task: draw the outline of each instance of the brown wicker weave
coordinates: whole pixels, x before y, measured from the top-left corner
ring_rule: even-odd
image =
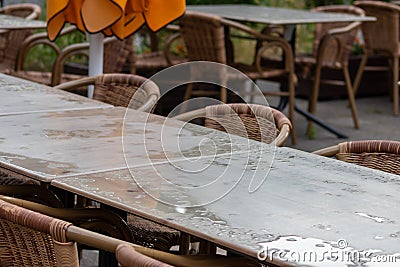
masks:
[[[373,22],[364,22],[362,25],[362,30],[365,43],[364,55],[360,65],[360,69],[355,78],[355,93],[356,93],[364,71],[380,71],[384,70],[391,72],[391,83],[390,92],[393,98],[393,111],[394,115],[399,115],[399,91],[397,83],[399,79],[399,67],[400,45],[399,33],[400,13],[400,7],[395,4],[377,1],[356,1],[353,4],[364,10],[367,15],[376,17],[377,20]],[[388,66],[366,66],[369,55],[379,55],[389,58]]]
[[[33,33],[33,30],[29,29],[24,29],[20,30],[0,30],[0,72],[4,73],[8,73],[15,68],[16,64],[17,56],[19,52],[22,43],[27,37]],[[31,20],[39,18],[42,9],[38,5],[29,3],[25,3],[23,4],[18,4],[8,5],[0,9],[1,14],[11,15],[21,17]]]
[[[187,12],[179,21],[180,32],[185,44],[188,58],[192,61],[211,61],[229,65],[237,69],[247,75],[250,79],[255,80],[261,79],[270,80],[272,79],[288,85],[288,91],[284,92],[263,92],[265,95],[289,97],[289,118],[292,123],[292,143],[296,144],[296,137],[294,125],[294,115],[295,79],[293,53],[291,47],[283,38],[276,36],[262,34],[242,24],[215,16],[193,12]],[[232,43],[225,31],[228,27],[246,34],[262,43],[256,53],[255,61],[250,65],[237,62],[234,62]],[[263,65],[263,57],[265,53],[276,48],[282,51],[283,66],[269,66]],[[188,100],[193,95],[215,95],[215,92],[208,90],[193,90],[193,85],[190,84],[185,93],[184,100]],[[227,103],[227,93],[226,88],[222,84],[219,94],[221,101]],[[235,77],[227,77],[230,79],[235,79]]]
[[[18,63],[15,70],[12,75],[48,85],[54,86],[66,82],[76,80],[85,76],[64,73],[64,65],[67,59],[74,55],[80,54],[88,57],[89,42],[70,45],[61,50],[53,43],[48,40],[47,36],[43,33],[39,33],[27,39],[22,45],[22,49],[17,60]],[[104,39],[104,50],[103,73],[121,73],[125,64],[134,60],[133,37],[131,37],[121,41],[113,37]],[[53,49],[58,55],[53,65],[52,73],[47,72],[27,71],[24,69],[24,65],[29,49],[39,44],[44,44],[53,48]],[[64,30],[61,34],[68,34],[75,30],[75,27],[71,27]],[[77,91],[79,94],[85,94],[86,89],[88,88],[84,87]]]
[[[152,248],[163,251],[169,251],[171,247],[180,243],[180,232],[130,214],[129,213],[127,223],[119,216],[114,213],[107,210],[95,208],[63,208],[63,205],[55,194],[42,186],[34,185],[0,185],[0,195],[4,195],[34,202],[38,204],[30,204],[30,209],[54,217],[68,221],[83,228],[109,235],[129,242],[134,242],[139,245]]]
[[[66,232],[71,223],[52,218],[20,207],[0,200],[0,243],[1,251],[0,258],[3,266],[79,266],[79,262],[76,243],[67,241]]]
[[[98,208],[63,208],[63,205],[56,195],[43,187],[35,185],[20,185],[16,186],[0,186],[0,199],[19,205],[28,205],[31,210],[38,212],[60,219],[65,220],[86,229],[104,234],[130,242],[134,240],[125,221],[118,215],[111,211]]]
[[[341,22],[339,23],[319,23],[315,26],[313,50],[311,56],[301,56],[296,58],[296,69],[299,69],[301,73],[299,76],[306,77],[311,74],[311,77],[314,81],[313,87],[309,101],[308,111],[315,115],[320,85],[322,83],[341,84],[345,84],[351,109],[354,124],[355,128],[359,128],[359,124],[356,105],[355,103],[353,87],[348,68],[349,59],[354,40],[362,22],[345,23],[347,22]],[[317,12],[329,12],[350,14],[360,16],[364,16],[364,12],[362,9],[348,5],[333,5],[331,6],[323,6],[313,9]],[[323,68],[343,70],[344,80],[326,80],[322,75]],[[308,132],[311,130],[312,122],[309,120],[308,128]]]
[[[205,126],[211,128],[248,138],[262,142],[274,144],[278,146],[282,146],[290,132],[291,126],[290,120],[282,113],[275,109],[265,106],[253,104],[226,104],[222,105],[214,105],[201,109],[181,114],[173,118],[185,121],[190,121],[196,118],[205,117]]]
[[[94,93],[93,98],[100,101],[116,106],[128,107],[142,111],[150,112],[154,107],[160,95],[158,87],[155,83],[148,79],[140,76],[129,74],[118,74],[104,74],[93,77],[88,77],[58,85],[54,88],[65,90],[69,90],[89,85],[94,85]]]
[[[395,174],[400,175],[400,141],[376,140],[365,140],[363,141],[354,141],[341,143],[335,146],[330,147],[313,152],[313,153],[324,156],[334,156],[338,159],[344,161],[371,168],[376,169]]]
[[[57,266],[78,266],[75,242],[107,251],[117,253],[118,259],[123,266],[147,267],[152,266],[170,266],[157,261],[167,262],[172,265],[183,266],[222,266],[259,266],[258,262],[241,257],[225,257],[220,255],[212,256],[187,256],[175,255],[140,246],[78,227],[71,224],[43,214],[38,205],[32,202],[0,196],[0,248],[2,252],[0,258],[4,266],[55,266],[57,260]],[[56,242],[62,240],[63,243]],[[134,251],[128,247],[133,247]],[[63,262],[59,263],[61,258]],[[64,251],[60,250],[64,247]]]
[[[131,244],[76,227],[72,226],[72,224],[19,206],[19,204],[29,206],[33,203],[20,201],[13,199],[6,199],[6,201],[0,200],[0,248],[1,250],[0,259],[3,266],[58,266],[79,266],[79,261],[76,243],[75,241],[102,249],[115,251],[122,266],[135,266],[139,267],[160,266],[170,266],[136,252]]]
[[[172,246],[180,245],[180,232],[171,228],[167,227],[131,214],[128,214],[127,219],[127,223],[130,229],[136,244],[147,247],[162,251],[169,251]]]
[[[35,180],[21,176],[9,175],[11,174],[5,173],[0,171],[0,185],[10,185],[29,184],[39,184],[39,182]]]

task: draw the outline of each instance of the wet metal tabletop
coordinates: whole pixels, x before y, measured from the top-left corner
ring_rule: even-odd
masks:
[[[29,20],[19,17],[1,14],[0,15],[0,29],[35,29],[46,28],[46,24],[44,21],[36,20]]]
[[[279,266],[398,266],[400,258],[400,181],[398,176],[288,148],[274,148],[268,145],[259,144],[258,148],[252,148],[246,152],[218,155],[213,158],[198,156],[197,164],[193,165],[194,157],[185,161],[164,163],[121,170],[52,180],[52,185],[128,212],[136,214],[216,243],[221,247],[231,249],[263,261],[267,255],[271,262]],[[378,265],[383,260],[393,265]]]
[[[179,161],[184,159],[201,155],[213,156],[219,154],[246,151],[252,146],[243,142],[234,142],[241,137],[232,136],[195,125],[189,125],[183,128],[183,122],[129,109],[117,108],[76,110],[25,114],[12,116],[0,116],[0,124],[2,128],[0,132],[0,168],[4,170],[47,182],[60,177],[125,168],[132,166],[148,165],[171,161]]]
[[[0,116],[20,114],[29,113],[42,112],[85,109],[102,108],[111,108],[112,106],[107,104],[74,94],[60,90],[55,89],[41,84],[29,81],[0,73]]]
[[[216,15],[229,19],[259,23],[280,25],[317,23],[340,22],[363,21],[372,21],[377,20],[373,17],[363,16],[356,16],[347,14],[343,14],[319,12],[314,12],[307,10],[300,10],[284,8],[250,5],[196,5],[190,6],[190,5],[186,7],[188,11],[193,11]]]

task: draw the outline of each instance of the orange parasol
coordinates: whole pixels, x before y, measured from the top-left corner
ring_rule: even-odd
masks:
[[[91,34],[90,43],[89,70],[89,75],[96,75],[102,73],[103,38],[103,34],[107,36],[115,36],[120,39],[124,39],[137,31],[145,22],[152,31],[156,31],[182,15],[185,10],[185,0],[47,0],[47,32],[50,40],[55,40],[66,22],[77,26],[78,29]]]

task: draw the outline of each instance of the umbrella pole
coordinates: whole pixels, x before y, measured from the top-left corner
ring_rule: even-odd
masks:
[[[89,76],[95,76],[103,73],[103,52],[104,48],[103,41],[104,38],[102,33],[97,33],[95,34],[90,34],[89,37],[90,41],[89,58]],[[91,85],[88,89],[88,96],[89,98],[93,98],[94,88],[95,87]]]

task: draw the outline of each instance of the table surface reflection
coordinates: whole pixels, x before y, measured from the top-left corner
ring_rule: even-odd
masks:
[[[256,147],[258,142],[236,142],[242,137],[230,136],[221,132],[190,124],[185,126],[183,122],[120,107],[116,108],[72,110],[57,112],[47,112],[8,116],[0,116],[0,123],[2,127],[0,134],[0,167],[19,174],[45,182],[61,177],[93,172],[99,172],[136,166],[148,165],[180,160],[201,155],[211,157],[218,154],[246,151],[252,146]]]
[[[318,156],[289,148],[272,149],[269,145],[260,145],[247,151],[236,153],[197,158],[197,170],[193,169],[193,158],[177,162],[162,163],[150,166],[133,167],[129,169],[52,180],[53,185],[125,211],[133,213],[216,243],[223,247],[235,250],[255,258],[264,250],[276,265],[326,266],[357,266],[362,263],[366,266],[383,266],[373,262],[383,255],[392,258],[391,265],[384,266],[394,266],[394,261],[400,262],[400,212],[398,204],[400,200],[400,181],[398,176]],[[310,260],[292,257],[297,255],[316,256]],[[274,155],[272,163],[270,157],[265,155]]]
[[[112,106],[104,103],[64,91],[55,89],[47,86],[8,75],[0,74],[0,116],[30,113],[55,111],[70,110],[91,109],[98,108],[111,108]]]
[[[279,25],[298,24],[319,23],[340,22],[363,21],[375,21],[377,18],[366,16],[357,16],[348,14],[344,14],[321,12],[313,12],[309,10],[304,10],[284,8],[253,5],[211,5],[188,5],[186,10],[206,13],[215,15],[230,19],[250,22]]]
[[[36,20],[28,20],[20,17],[7,15],[3,14],[0,14],[0,29],[35,29],[46,28],[46,24],[44,21]]]

